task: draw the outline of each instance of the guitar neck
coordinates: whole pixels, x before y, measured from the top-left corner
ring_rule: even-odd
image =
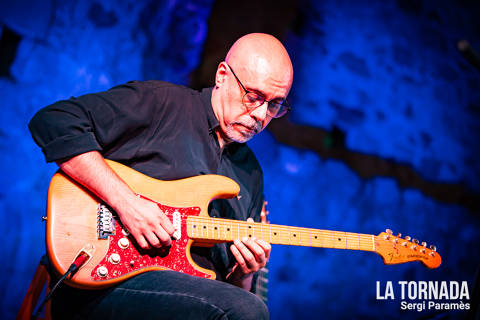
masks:
[[[264,240],[273,244],[316,247],[370,251],[375,251],[375,235],[335,231],[287,226],[271,224],[266,224],[234,220],[205,217],[196,217],[192,216],[187,218],[187,232],[190,238],[198,241],[211,242],[228,242],[246,237],[253,237]]]

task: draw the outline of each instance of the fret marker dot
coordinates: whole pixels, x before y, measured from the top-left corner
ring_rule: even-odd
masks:
[[[230,231],[230,228],[227,228],[227,231]]]
[[[202,227],[205,229],[206,229],[206,226]]]
[[[296,237],[296,234],[293,234],[294,237]]]
[[[316,236],[313,238],[317,239],[319,237]]]
[[[341,238],[338,238],[338,241],[341,241]]]
[[[274,231],[274,235],[277,235],[276,231],[275,233]]]

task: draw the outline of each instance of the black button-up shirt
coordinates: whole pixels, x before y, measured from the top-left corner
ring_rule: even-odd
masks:
[[[232,143],[221,149],[215,131],[219,123],[212,109],[211,100],[212,88],[204,89],[200,92],[184,87],[160,81],[152,81],[140,82],[134,81],[100,93],[90,94],[57,102],[39,111],[28,124],[35,141],[42,149],[48,162],[60,160],[90,151],[97,150],[106,158],[117,161],[154,178],[165,180],[173,180],[203,174],[219,174],[230,177],[238,183],[241,189],[239,198],[213,201],[209,209],[210,216],[245,220],[251,216],[258,222],[263,200],[263,179],[261,169],[253,153],[246,144]],[[233,265],[234,259],[225,244],[218,244],[211,250],[207,251],[200,249],[196,252],[204,257],[196,259],[201,265],[215,270],[220,279],[224,279],[226,274]]]

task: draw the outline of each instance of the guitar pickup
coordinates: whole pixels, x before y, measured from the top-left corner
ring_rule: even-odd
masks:
[[[175,231],[173,234],[172,238],[177,241],[180,240],[181,236],[181,216],[180,212],[176,211],[174,211],[172,217],[172,223],[175,229]]]

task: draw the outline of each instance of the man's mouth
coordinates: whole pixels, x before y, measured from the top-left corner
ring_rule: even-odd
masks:
[[[249,133],[254,133],[255,135],[258,131],[257,126],[248,126],[244,124],[241,124],[239,125],[246,129]]]

